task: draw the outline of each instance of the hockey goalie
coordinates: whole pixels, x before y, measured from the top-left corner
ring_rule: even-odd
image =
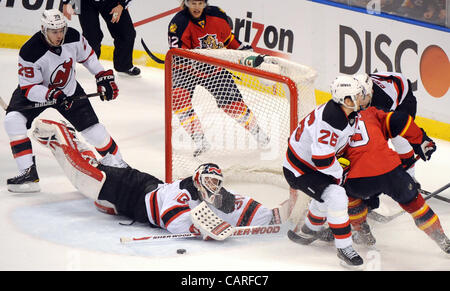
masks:
[[[49,148],[70,181],[82,194],[94,200],[97,209],[108,214],[125,216],[135,221],[147,223],[154,227],[165,229],[172,233],[200,233],[205,238],[211,238],[217,240],[223,240],[234,233],[234,226],[250,226],[276,224],[281,224],[286,219],[287,213],[286,207],[270,209],[266,207],[249,197],[233,194],[222,186],[223,178],[222,171],[218,165],[209,163],[199,165],[192,176],[170,183],[166,183],[151,175],[132,168],[117,161],[113,155],[108,155],[97,161],[95,154],[81,141],[77,138],[75,130],[68,125],[50,120],[39,119],[35,121],[35,127],[32,134],[33,138],[41,144]]]

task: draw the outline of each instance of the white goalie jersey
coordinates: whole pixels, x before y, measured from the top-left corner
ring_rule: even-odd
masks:
[[[38,32],[34,35],[23,45],[19,53],[18,64],[18,72],[19,86],[23,91],[28,100],[35,102],[45,102],[49,89],[58,88],[64,92],[67,96],[73,95],[77,86],[75,65],[80,62],[88,69],[91,74],[95,75],[104,70],[92,48],[89,45],[86,39],[76,30],[69,27],[66,33],[64,43],[59,47],[50,47],[46,42],[41,32]]]
[[[172,233],[187,233],[189,232],[198,233],[191,220],[190,211],[201,203],[197,196],[192,194],[186,189],[179,186],[182,180],[178,180],[172,183],[167,183],[162,185],[158,188],[145,196],[145,202],[149,221],[152,224],[166,229]],[[234,226],[245,226],[266,225],[270,223],[273,217],[272,210],[265,207],[251,198],[234,194],[236,196],[234,210],[229,213],[225,213],[209,205],[213,212],[222,219]]]

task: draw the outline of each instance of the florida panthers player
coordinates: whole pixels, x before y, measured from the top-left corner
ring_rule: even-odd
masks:
[[[253,135],[261,147],[269,144],[269,138],[259,126],[253,112],[246,104],[229,71],[212,66],[208,66],[201,68],[195,64],[182,64],[176,68],[174,72],[173,85],[174,89],[173,94],[174,112],[183,127],[195,143],[196,148],[194,154],[196,156],[209,149],[210,145],[206,139],[200,122],[191,102],[197,84],[204,87],[214,96],[218,107],[235,120]],[[233,34],[224,11],[215,6],[208,6],[207,0],[182,0],[182,10],[175,15],[171,21],[168,28],[169,48],[198,49],[219,49],[224,48],[238,50],[244,50],[251,49],[251,46],[242,44]]]
[[[236,226],[266,225],[272,223],[281,224],[282,214],[277,207],[273,210],[265,207],[251,198],[232,194],[222,186],[223,176],[219,167],[215,164],[208,163],[200,165],[190,177],[170,183],[166,183],[151,175],[132,168],[128,166],[124,167],[117,163],[116,158],[109,154],[97,162],[92,151],[75,136],[75,131],[62,123],[40,119],[35,122],[33,136],[37,141],[50,149],[72,184],[84,195],[93,199],[98,209],[109,214],[120,214],[139,222],[150,223],[150,226],[162,228],[174,233],[186,233],[199,231],[193,226],[189,212],[204,200],[219,217],[229,223]]]
[[[418,192],[417,184],[401,165],[401,161],[397,153],[390,148],[387,141],[391,137],[402,136],[411,144],[415,153],[425,161],[429,160],[436,149],[434,142],[414,122],[412,116],[400,111],[392,111],[387,113],[372,106],[361,112],[357,130],[345,151],[344,156],[349,160],[347,172],[347,180],[344,186],[349,197],[349,214],[355,237],[354,242],[369,245],[376,244],[366,219],[368,208],[363,201],[382,193],[388,195],[406,211],[411,214],[417,227],[423,231],[439,245],[446,253],[450,253],[450,241],[445,234],[438,217]]]
[[[372,99],[371,105],[387,111],[398,111],[403,112],[415,118],[417,107],[417,100],[413,93],[412,88],[411,81],[404,76],[403,74],[391,72],[378,72],[370,75],[364,74],[358,74],[354,76],[357,79],[365,86],[366,94],[369,94]],[[403,166],[408,169],[408,173],[414,178],[414,153],[413,149],[406,139],[400,136],[391,139],[392,144],[399,155],[401,159]]]
[[[66,20],[60,11],[53,9],[43,11],[41,22],[41,31],[33,35],[20,49],[18,74],[19,84],[10,101],[4,121],[4,126],[10,140],[11,149],[20,173],[18,176],[7,180],[8,190],[14,192],[33,192],[41,190],[38,183],[39,180],[30,140],[27,135],[27,131],[31,126],[34,119],[48,107],[37,108],[20,112],[20,107],[37,102],[56,100],[56,105],[51,106],[73,124],[76,129],[81,132],[88,142],[94,146],[101,155],[114,154],[121,160],[121,155],[116,144],[103,125],[99,121],[95,112],[88,99],[72,102],[72,97],[86,94],[76,79],[75,63],[81,63],[95,76],[98,92],[105,92],[100,99],[110,101],[118,96],[118,90],[112,70],[105,70],[98,60],[94,52],[84,37],[76,30],[67,26]]]
[[[336,157],[347,145],[357,126],[358,116],[358,111],[368,105],[370,99],[365,96],[363,88],[359,81],[350,76],[338,76],[331,85],[332,100],[318,107],[303,119],[290,137],[286,157],[283,164],[284,175],[291,188],[300,190],[312,198],[304,225],[300,228],[289,231],[288,236],[291,240],[304,244],[308,244],[318,238],[320,232],[327,221],[334,236],[338,255],[342,262],[350,266],[358,266],[363,264],[363,260],[353,248],[351,231],[347,209],[348,201],[346,193],[342,186],[343,180],[343,171]]]

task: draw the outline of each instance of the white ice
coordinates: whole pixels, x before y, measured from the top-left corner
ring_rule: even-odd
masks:
[[[339,264],[334,246],[318,241],[307,247],[293,243],[284,235],[269,237],[234,238],[221,242],[185,239],[127,245],[119,244],[119,236],[142,236],[152,233],[166,233],[140,225],[123,226],[130,221],[123,217],[114,217],[98,212],[91,201],[85,198],[71,185],[48,150],[33,142],[42,189],[40,193],[21,194],[8,192],[6,188],[6,179],[16,175],[17,171],[11,152],[8,138],[2,125],[0,132],[0,171],[1,175],[0,192],[0,270],[260,270],[344,270]],[[142,67],[142,78],[134,79],[119,77],[120,98],[110,102],[102,102],[97,98],[91,100],[98,115],[118,144],[126,161],[132,166],[164,179],[164,71],[155,68]],[[376,250],[355,246],[365,259],[365,270],[450,270],[450,259],[421,231],[417,229],[411,217],[406,214],[387,224],[370,221],[373,231],[377,239]],[[430,162],[418,161],[416,168],[416,176],[425,190],[434,191],[449,182],[450,142],[437,140],[438,149]],[[7,103],[17,84],[17,50],[0,49],[1,78],[0,95]],[[285,191],[275,186],[240,183],[232,186],[244,195],[249,195],[269,207],[274,207],[286,198]],[[450,204],[431,198],[429,204],[439,216],[444,229],[450,233]],[[87,93],[96,91],[94,78],[82,66],[77,65],[78,79]],[[395,213],[400,209],[388,198],[382,197],[384,214]],[[51,109],[45,111],[40,117],[60,119],[59,113]],[[176,250],[182,248],[188,251],[183,255],[176,254]],[[102,61],[106,68],[112,68],[111,62]],[[450,197],[448,189],[441,195]],[[5,114],[0,113],[2,124]]]

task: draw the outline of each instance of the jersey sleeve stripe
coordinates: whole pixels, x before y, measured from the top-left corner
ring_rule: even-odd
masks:
[[[390,120],[393,113],[394,112],[389,112],[391,113],[388,113],[385,120],[387,132],[388,132],[390,138],[392,138],[391,128],[390,124]]]
[[[404,128],[399,135],[403,137],[405,133],[406,133],[410,126],[412,121],[412,117],[410,116],[408,116],[408,120],[407,123]]]
[[[239,226],[249,226],[251,223],[257,211],[261,206],[261,204],[257,202],[252,199],[250,199],[244,209],[236,225]]]
[[[322,170],[331,167],[334,163],[336,159],[335,158],[335,154],[333,153],[331,154],[320,156],[316,155],[312,155],[312,160],[316,167],[316,168]]]
[[[184,213],[189,212],[190,210],[189,206],[185,205],[177,205],[168,209],[162,214],[161,218],[166,228],[168,227],[171,222]]]
[[[315,167],[311,165],[302,159],[295,153],[291,147],[291,145],[288,146],[287,155],[287,160],[292,167],[295,168],[298,172],[302,174],[310,172],[316,171]]]
[[[159,207],[157,199],[157,192],[159,191],[155,191],[153,192],[152,192],[149,199],[150,201],[150,209],[152,218],[155,225],[160,226],[160,222]]]

